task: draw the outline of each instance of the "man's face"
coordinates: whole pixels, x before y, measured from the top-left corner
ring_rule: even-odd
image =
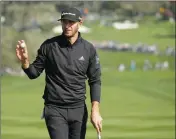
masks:
[[[79,22],[75,22],[70,20],[64,19],[62,21],[61,19],[62,28],[63,32],[66,37],[72,37],[78,32],[79,26],[81,23]]]

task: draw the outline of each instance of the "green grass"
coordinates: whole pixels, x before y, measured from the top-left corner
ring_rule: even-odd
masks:
[[[154,44],[158,45],[159,49],[163,50],[164,49],[168,46],[170,46],[174,47],[175,45],[175,37],[168,37],[169,35],[173,35],[175,28],[175,24],[172,24],[168,22],[154,23],[154,21],[149,18],[149,20],[147,23],[143,23],[139,24],[139,28],[138,29],[124,30],[117,30],[112,27],[100,27],[97,23],[95,24],[88,24],[86,25],[92,29],[92,33],[87,34],[83,34],[84,37],[91,40],[100,40],[98,41],[111,40],[118,41],[122,43],[127,42],[132,44],[136,44],[139,42],[145,43],[150,45]],[[157,37],[158,35],[162,36],[164,37]]]
[[[175,139],[175,75],[175,71],[171,70],[163,71],[150,71],[144,72],[139,69],[133,72],[128,71],[124,72],[120,72],[116,71],[116,65],[122,62],[127,63],[132,58],[138,60],[137,62],[142,64],[145,56],[141,55],[135,55],[127,53],[116,53],[99,51],[102,67],[102,94],[101,111],[103,118],[103,127],[102,138],[109,139]],[[42,98],[44,86],[44,75],[40,76],[37,80],[30,81],[27,77],[14,77],[6,75],[2,77],[1,86],[2,86],[1,105],[1,127],[2,139],[49,139],[44,120],[40,119],[43,106],[43,102]],[[89,120],[88,122],[87,139],[92,139],[96,138],[96,133]],[[87,102],[89,111],[90,113],[90,107],[89,90],[87,90]],[[159,58],[155,56],[147,57],[153,62]],[[169,61],[173,61],[173,57],[162,57],[162,60],[168,59]]]
[[[154,66],[156,62],[161,62],[168,61],[170,65],[170,69],[173,70],[174,70],[175,64],[175,60],[173,56],[162,56],[158,55],[158,56],[150,54],[137,53],[127,52],[113,52],[99,51],[99,53],[98,53],[100,57],[101,61],[103,67],[113,68],[117,68],[118,65],[122,63],[123,63],[129,68],[131,60],[135,60],[137,65],[137,69],[140,70],[142,69],[144,62],[147,58],[150,61],[153,66]]]

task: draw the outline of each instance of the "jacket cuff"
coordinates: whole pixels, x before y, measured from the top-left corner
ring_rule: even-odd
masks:
[[[99,84],[93,84],[91,85],[90,86],[90,90],[91,102],[96,101],[100,102],[101,92],[101,85]]]

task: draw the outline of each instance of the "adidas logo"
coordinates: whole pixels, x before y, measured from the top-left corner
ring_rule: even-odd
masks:
[[[79,59],[80,61],[84,61],[85,60],[83,56],[82,55]]]

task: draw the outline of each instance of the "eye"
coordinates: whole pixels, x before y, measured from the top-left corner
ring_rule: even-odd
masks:
[[[75,22],[73,21],[69,21],[69,24],[73,25]]]

